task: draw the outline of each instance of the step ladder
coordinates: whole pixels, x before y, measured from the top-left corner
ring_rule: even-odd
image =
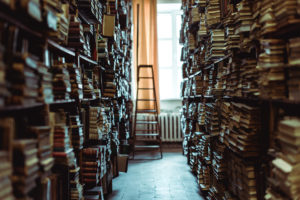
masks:
[[[139,65],[137,71],[137,83],[136,104],[135,109],[134,132],[133,158],[133,160],[135,155],[136,151],[142,150],[155,151],[160,151],[160,156],[162,159],[162,155],[161,134],[160,125],[158,119],[158,110],[154,77],[153,65]],[[151,82],[150,87],[146,87],[142,86],[142,81],[147,79]],[[147,92],[148,96],[152,96],[145,98],[139,98],[139,94],[144,93],[142,92]],[[150,109],[141,109],[141,103],[147,103]],[[147,76],[143,75],[142,71],[147,72]],[[147,96],[146,94],[142,96]]]

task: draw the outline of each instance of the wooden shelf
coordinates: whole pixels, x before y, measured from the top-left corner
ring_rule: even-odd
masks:
[[[79,55],[79,58],[83,61],[90,64],[94,65],[98,65],[98,62],[91,59],[83,55]]]
[[[54,50],[56,50],[65,55],[66,55],[70,56],[75,57],[76,54],[74,54],[76,53],[62,46],[50,39],[48,39],[47,42],[50,48]]]

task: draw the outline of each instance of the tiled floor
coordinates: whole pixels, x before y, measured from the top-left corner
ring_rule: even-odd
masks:
[[[186,161],[186,157],[179,151],[176,152],[168,150],[168,152],[164,152],[164,156],[163,159],[153,160],[130,160],[128,171],[127,173],[120,173],[119,177],[113,179],[113,193],[107,197],[110,200],[204,200],[199,193],[199,191],[195,176],[191,173]]]

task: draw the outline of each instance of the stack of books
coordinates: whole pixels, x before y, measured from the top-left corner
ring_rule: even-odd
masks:
[[[13,63],[11,67],[7,69],[7,73],[6,74],[7,80],[10,84],[9,90],[11,94],[11,96],[8,103],[15,105],[29,105],[34,103],[37,101],[39,94],[38,92],[39,88],[39,79],[37,75],[37,63],[34,59],[29,56],[25,56],[23,57],[19,57],[15,58]]]
[[[222,29],[212,29],[210,32],[210,38],[208,44],[208,49],[209,47],[207,54],[208,54],[206,57],[207,60],[212,60],[220,58],[225,56],[225,39],[224,30]]]
[[[285,98],[285,88],[284,61],[285,49],[286,47],[283,40],[275,39],[261,39],[261,45],[264,52],[259,55],[259,59],[258,66],[260,70],[261,75],[259,81],[260,91],[260,95],[265,98],[280,99]]]
[[[72,146],[74,149],[75,150],[79,150],[83,148],[84,138],[84,128],[82,122],[81,124],[80,116],[78,115],[71,115],[69,116],[70,122],[70,126],[71,136]]]
[[[69,127],[62,124],[56,124],[54,128],[54,132],[53,149],[53,156],[55,159],[55,164],[60,165],[73,166],[74,164],[75,157],[72,146],[70,144],[69,131]]]
[[[98,39],[98,44],[97,42],[98,46],[97,53],[98,57],[97,55],[98,60],[103,66],[103,64],[105,65],[108,55],[108,47],[107,42],[108,44],[108,39],[106,38],[100,38],[102,39]]]
[[[191,24],[198,23],[199,23],[200,19],[199,8],[197,7],[193,7],[191,10],[191,17],[190,22]]]
[[[225,137],[225,135],[229,134],[230,130],[229,129],[229,124],[231,104],[228,102],[222,102],[220,107],[221,111],[221,119],[220,134],[219,138],[220,142],[224,143],[226,142]],[[227,143],[226,145],[228,145]]]
[[[260,14],[261,6],[262,2],[259,0],[255,0],[253,3],[252,8],[253,18],[253,22],[251,26],[250,32],[250,36],[251,40],[257,40],[255,39],[260,38],[261,26],[260,22],[260,18],[261,12]]]
[[[235,15],[235,23],[236,25],[235,30],[235,34],[241,34],[250,32],[250,29],[253,22],[253,16],[251,10],[250,4],[248,1],[244,0],[243,0],[238,4],[237,5],[237,15]]]
[[[259,155],[260,148],[259,141],[260,128],[261,126],[260,109],[257,107],[253,107],[245,104],[237,103],[232,103],[231,117],[230,115],[231,120],[229,123],[230,131],[226,138],[229,145],[228,147],[233,151],[237,153],[243,157],[255,157]]]
[[[76,49],[76,50],[84,52],[84,42],[85,44],[84,38],[84,34],[83,27],[81,23],[77,17],[73,15],[72,14],[71,19],[69,26],[68,43],[68,47]]]
[[[217,110],[217,106],[216,103],[207,103],[206,106],[206,112],[205,123],[206,131],[211,135],[219,135],[220,131],[219,119]]]
[[[289,54],[288,61],[289,65],[300,65],[300,60],[299,56],[300,52],[300,38],[291,38],[289,41]]]
[[[4,56],[3,54],[4,52],[4,48],[1,44],[0,47],[0,92],[0,107],[4,107],[5,105],[5,100],[9,95],[9,93],[7,89],[6,80],[6,66],[3,60]]]
[[[82,153],[83,155],[82,168],[81,172],[82,182],[88,187],[93,187],[98,185],[100,180],[100,151],[99,147],[95,147],[93,148],[85,148]]]
[[[66,100],[70,99],[71,86],[70,82],[70,78],[68,70],[66,68],[65,64],[54,64],[51,68],[51,70],[53,74],[53,78],[52,83],[54,98],[56,100]]]
[[[70,200],[79,200],[83,199],[83,188],[81,184],[80,183],[79,175],[80,169],[81,168],[77,166],[77,164],[73,165],[75,166],[71,166],[70,173],[69,172],[70,176],[69,178],[70,182]]]
[[[287,83],[288,87],[288,99],[294,101],[300,101],[300,84],[299,80],[300,76],[300,68],[299,66],[295,66],[293,67],[289,67],[288,70],[288,79]]]
[[[256,170],[253,163],[252,163],[240,158],[232,153],[231,152],[228,158],[228,166],[227,170],[228,174],[228,186],[233,195],[234,195],[239,199],[258,199],[258,188],[256,188],[261,186],[257,185],[256,176]]]
[[[59,1],[51,1],[47,0],[45,1],[44,2],[44,8],[47,13],[47,17],[48,17],[47,21],[48,27],[52,29],[53,30],[48,33],[50,37],[51,38],[61,44],[67,45],[68,40],[69,26],[69,5],[67,4],[63,4]]]
[[[72,99],[76,99],[78,100],[83,98],[83,86],[81,78],[82,78],[80,70],[77,65],[76,65],[73,63],[67,63],[66,65],[70,76],[71,91],[70,96]]]
[[[29,131],[37,140],[38,155],[40,168],[40,174],[43,175],[45,176],[43,177],[49,176],[51,172],[51,168],[53,167],[54,161],[53,157],[52,156],[52,146],[50,142],[50,135],[51,127],[47,126],[31,126],[29,129]]]
[[[100,107],[90,107],[89,112],[89,140],[99,140],[103,137],[102,136],[100,121]]]
[[[204,38],[202,37],[206,37],[207,35],[207,28],[205,22],[205,14],[206,13],[203,12],[199,13],[200,18],[199,25],[199,29],[197,33],[198,38],[196,39],[198,39],[198,43]]]
[[[29,194],[36,186],[36,180],[39,175],[39,162],[37,154],[38,150],[37,149],[37,141],[34,139],[18,139],[13,141],[13,174],[12,178],[15,197],[22,199],[29,198]]]
[[[277,31],[277,22],[274,13],[274,1],[267,0],[263,0],[261,4],[260,16],[260,20],[259,20],[261,27],[261,34],[264,35],[271,34]]]
[[[53,94],[52,86],[52,82],[53,76],[52,78],[52,73],[49,72],[49,68],[43,64],[39,62],[38,67],[39,65],[38,70],[40,76],[39,85],[39,97],[38,101],[41,102],[49,103],[53,102],[54,97]]]
[[[229,52],[240,47],[240,35],[236,33],[235,32],[234,18],[236,15],[236,13],[231,13],[231,14],[229,17],[225,18],[224,23],[225,31],[224,29],[225,35],[225,41],[226,51]]]
[[[206,8],[206,23],[209,28],[220,23],[221,21],[220,0],[209,0],[208,2],[208,6]]]
[[[288,0],[283,2],[278,0],[275,0],[274,3],[274,14],[276,18],[276,20],[280,23],[281,23],[289,19],[294,19],[296,16],[297,18],[297,7],[298,5],[297,0]]]
[[[113,71],[109,71],[107,70],[105,74],[104,85],[104,87],[103,96],[106,97],[114,98],[116,94],[117,88],[117,86],[114,80],[115,78],[114,73]]]
[[[85,15],[92,19],[97,19],[95,20],[101,23],[102,21],[102,4],[98,1],[100,0],[92,0],[88,1],[84,0],[79,0],[77,1],[77,5],[79,9],[79,10],[83,11]]]
[[[0,195],[0,199],[8,200],[12,200],[15,199],[13,194],[13,190],[11,178],[12,172],[12,166],[8,159],[8,153],[5,151],[0,151],[0,160],[1,164],[0,171],[1,171],[0,176],[0,182],[1,188]]]
[[[206,104],[204,103],[199,103],[198,106],[198,124],[201,126],[205,125],[206,111]]]
[[[97,80],[100,80],[98,75],[97,77],[96,74],[100,74],[100,72],[98,71],[95,72],[94,70],[93,77],[93,85],[94,91],[96,98],[101,98],[101,93],[100,86],[101,86],[99,81]]]
[[[225,194],[226,189],[225,184],[227,180],[227,166],[225,160],[225,151],[226,147],[218,141],[214,141],[215,146],[214,147],[212,162],[211,169],[213,177],[212,183],[212,187],[210,187],[208,194],[208,196],[212,199],[222,199]]]
[[[266,193],[266,199],[297,199],[300,197],[299,188],[299,165],[300,161],[299,156],[300,148],[300,119],[293,117],[286,117],[278,123],[278,137],[281,147],[281,152],[278,152],[275,159],[272,162],[271,174],[270,181],[270,187]]]
[[[86,99],[95,99],[96,97],[95,92],[94,94],[93,80],[90,78],[86,76],[84,76],[83,79],[83,97]]]
[[[256,67],[257,67],[257,61],[255,58],[251,58],[250,55],[248,58],[242,59],[240,71],[240,75],[242,87],[242,96],[247,97],[254,97],[259,95],[259,87],[258,82],[259,76],[259,72]]]

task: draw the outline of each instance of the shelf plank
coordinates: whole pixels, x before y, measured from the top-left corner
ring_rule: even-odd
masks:
[[[89,63],[93,65],[98,65],[98,62],[91,59],[83,55],[79,55],[79,58],[83,61]]]
[[[50,39],[47,40],[47,41],[50,48],[55,49],[53,50],[58,50],[59,52],[64,54],[67,55],[74,57],[75,57],[76,54],[74,54],[76,53],[62,46]]]

